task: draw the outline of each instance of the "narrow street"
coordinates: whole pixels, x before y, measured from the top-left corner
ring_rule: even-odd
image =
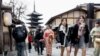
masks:
[[[63,52],[63,48],[60,47],[65,46],[71,46],[71,50],[71,51],[70,56],[74,56],[74,51],[78,51],[76,50],[74,50],[74,45],[76,48],[86,48],[86,50],[84,49],[84,50],[79,49],[77,56],[99,56],[98,55],[100,56],[100,43],[100,21],[100,2],[99,4],[100,0],[96,1],[97,0],[78,0],[74,1],[70,0],[0,0],[0,56],[63,56],[63,55],[59,55]],[[64,49],[64,55],[65,56],[69,56],[66,51],[70,50],[70,49]],[[42,51],[43,50],[43,52],[43,55],[39,55],[37,54],[42,54]],[[37,51],[41,51],[41,53],[37,53]],[[45,45],[46,48],[42,49]],[[91,47],[92,48],[87,48],[87,47]],[[56,47],[61,46],[58,48]],[[41,48],[42,50],[38,49]],[[30,51],[31,48],[31,53]],[[47,50],[47,55],[46,53]],[[52,55],[51,53],[52,50]],[[73,48],[72,46],[73,44]],[[95,52],[94,51],[95,48]],[[95,55],[93,54],[95,53]],[[86,55],[85,53],[86,52]]]
[[[52,56],[60,56],[60,49],[53,48]],[[93,48],[89,48],[88,47],[86,56],[93,56]],[[29,56],[38,56],[36,52],[35,53],[34,49],[32,49],[32,53],[29,54]],[[71,56],[74,56],[74,48],[71,53]],[[81,50],[79,50],[78,55],[79,56],[81,56]],[[45,49],[43,54],[45,54],[40,56],[46,56]],[[66,50],[64,53],[64,56],[66,56]]]
[[[30,54],[27,49],[25,52],[25,55],[28,56],[39,56],[35,50],[34,51],[34,47],[33,46]],[[54,47],[53,48],[52,56],[60,56],[60,49],[58,49]],[[94,49],[92,48],[87,48],[87,51],[86,56],[93,56],[93,53]],[[14,52],[8,52],[8,55],[6,56],[17,56],[16,53],[16,51],[12,51]],[[44,47],[44,50],[43,55],[39,55],[42,56],[46,56],[46,49]],[[74,49],[72,49],[71,56],[74,56]],[[81,56],[81,50],[79,50],[78,55],[79,56]],[[64,56],[66,56],[66,51],[65,49]]]

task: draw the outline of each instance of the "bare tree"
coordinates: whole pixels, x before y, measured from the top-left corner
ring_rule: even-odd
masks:
[[[16,8],[16,14],[19,20],[20,18],[20,16],[21,18],[23,14],[24,16],[26,7],[25,5],[24,7],[22,2],[20,6]]]
[[[22,17],[22,14],[23,16],[26,10],[26,4],[25,6],[22,2],[18,2],[17,0],[11,0],[9,4],[10,5],[12,6],[12,10],[14,18],[19,19]]]

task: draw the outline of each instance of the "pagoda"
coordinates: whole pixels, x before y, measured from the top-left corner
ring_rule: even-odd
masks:
[[[41,26],[39,25],[43,23],[38,21],[43,19],[38,17],[42,16],[42,14],[41,14],[37,12],[36,13],[35,6],[35,1],[34,4],[34,11],[30,14],[27,15],[31,18],[27,19],[28,20],[32,21],[27,23],[31,25],[29,28],[34,29],[38,27],[39,26]]]

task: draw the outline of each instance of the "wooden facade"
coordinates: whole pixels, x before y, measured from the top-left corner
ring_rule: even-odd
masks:
[[[86,16],[86,11],[82,9],[79,10],[79,8],[75,8],[71,10],[58,15],[51,18],[46,24],[48,25],[48,24],[52,26],[52,28],[53,28],[59,25],[60,24],[62,19],[67,19],[67,23],[70,25],[71,25],[75,24],[78,17],[82,15],[85,16]]]

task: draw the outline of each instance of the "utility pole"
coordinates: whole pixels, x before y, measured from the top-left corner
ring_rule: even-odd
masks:
[[[3,25],[2,12],[1,8],[2,6],[2,0],[0,0],[0,54],[4,53],[3,52]]]

